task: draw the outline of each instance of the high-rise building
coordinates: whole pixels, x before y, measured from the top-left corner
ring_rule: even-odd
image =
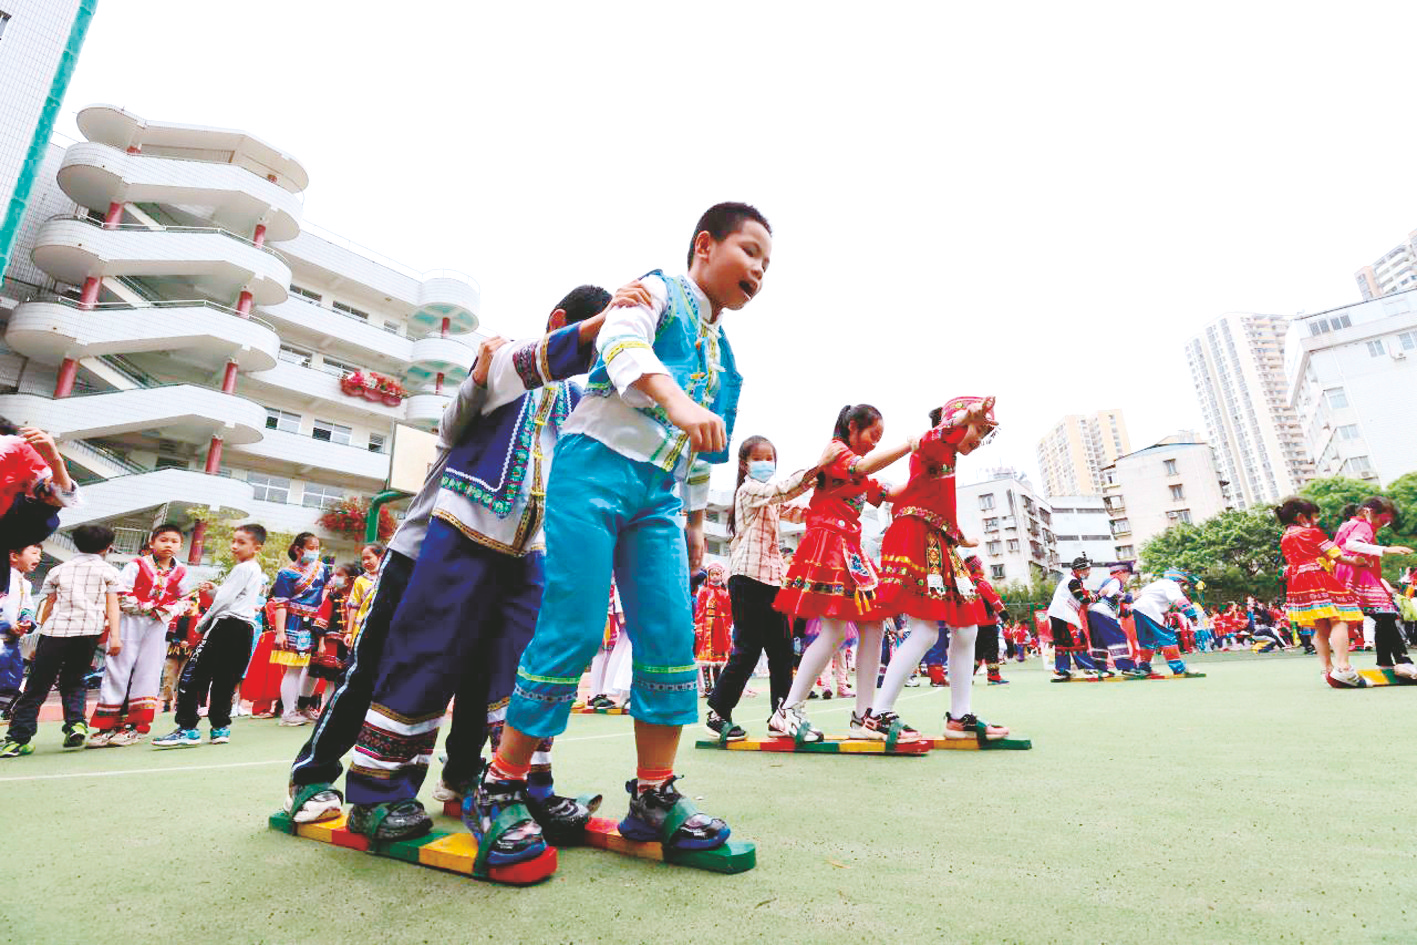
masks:
[[[1232,507],[1217,469],[1216,453],[1209,444],[1197,442],[1187,435],[1172,435],[1152,446],[1125,455],[1104,470],[1104,496],[1114,543],[1113,552],[1116,560],[1135,561],[1143,545],[1154,536],[1175,524],[1198,524]]]
[[[1116,561],[1116,549],[1110,526],[1110,519],[1104,498],[1100,495],[1049,496],[1052,515],[1052,528],[1056,536],[1057,552],[1062,567],[1083,555],[1096,563],[1110,563]]]
[[[962,555],[977,554],[985,568],[986,576],[996,584],[1012,582],[1030,583],[1035,577],[1058,571],[1059,565],[1058,545],[1054,534],[1052,512],[1047,500],[1035,490],[1027,480],[1009,468],[990,470],[987,481],[957,486],[957,519],[962,534],[979,541],[977,549],[961,549]]]
[[[63,529],[45,547],[56,558],[66,557],[65,529],[98,520],[118,529],[119,552],[134,552],[154,523],[184,519],[195,505],[261,523],[274,532],[313,531],[350,553],[357,538],[324,530],[317,521],[335,502],[378,492],[389,478],[391,446],[399,424],[431,430],[474,359],[481,290],[469,277],[449,271],[418,272],[301,222],[307,171],[293,156],[246,132],[148,120],[118,108],[96,105],[77,114],[84,141],[51,151],[48,176],[26,221],[4,292],[19,304],[0,303],[0,415],[49,430],[84,491],[85,502],[62,516]],[[190,561],[202,559],[201,523],[193,529]]]
[[[1217,319],[1186,344],[1186,355],[1207,429],[1208,438],[1218,458],[1221,474],[1236,508],[1250,508],[1265,505],[1294,492],[1312,477],[1312,468],[1299,424],[1288,399],[1284,374],[1284,344],[1290,321],[1282,316],[1232,312]]]
[[[1044,493],[1050,496],[1075,495],[1100,495],[1102,491],[1101,470],[1131,449],[1124,419],[1120,410],[1103,410],[1087,415],[1069,415],[1063,418],[1038,442],[1037,453]]]
[[[4,0],[0,5],[0,274],[4,271],[44,158],[56,117],[98,0]]]
[[[1354,274],[1363,300],[1379,298],[1393,293],[1417,289],[1417,231],[1410,232],[1405,241],[1394,247],[1373,263],[1363,267]]]
[[[1417,415],[1417,293],[1417,289],[1295,319],[1285,359],[1291,402],[1304,433],[1310,454],[1316,457],[1315,475],[1323,477],[1339,475],[1390,484],[1397,477],[1417,470],[1417,438],[1412,435],[1413,420]]]

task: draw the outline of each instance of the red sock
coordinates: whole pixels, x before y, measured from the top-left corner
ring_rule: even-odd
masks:
[[[530,767],[530,763],[519,765],[508,760],[499,752],[494,758],[488,770],[488,778],[492,780],[516,782],[525,782]]]
[[[649,790],[661,787],[673,777],[673,768],[647,768],[642,766],[637,768],[638,792],[642,793]]]

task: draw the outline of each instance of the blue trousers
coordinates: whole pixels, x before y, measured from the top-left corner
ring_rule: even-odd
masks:
[[[612,571],[624,609],[626,630],[633,646],[632,716],[657,725],[685,725],[697,722],[698,673],[694,655],[694,632],[689,593],[689,575],[680,500],[672,477],[649,464],[630,460],[588,436],[572,435],[559,439],[547,490],[546,543],[546,589],[533,638],[522,655],[505,722],[525,734],[543,738],[564,732],[580,677],[595,654],[603,634]]]
[[[1125,633],[1118,621],[1106,615],[1089,609],[1087,615],[1092,645],[1092,657],[1099,668],[1105,668],[1110,655],[1118,670],[1134,670],[1135,666],[1130,654],[1130,645]]]
[[[936,641],[926,654],[924,662],[928,666],[948,666],[948,654],[950,638],[949,627],[942,622],[939,627],[940,631]]]
[[[20,651],[18,638],[6,632],[0,631],[0,693],[16,693],[20,691],[23,678],[24,662]]]
[[[487,707],[499,679],[502,690],[509,689],[517,659],[530,638],[542,596],[543,556],[538,552],[519,558],[478,545],[443,521],[434,519],[391,621],[381,655],[372,700],[361,729],[346,780],[348,800],[357,805],[415,798],[427,773],[443,717],[455,692],[459,697],[454,719],[460,746],[482,745],[482,735],[472,736],[467,726],[485,725]],[[467,752],[460,751],[461,760],[471,763]]]

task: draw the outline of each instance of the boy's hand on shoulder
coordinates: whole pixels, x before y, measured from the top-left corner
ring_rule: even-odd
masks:
[[[480,343],[477,357],[471,373],[474,383],[480,387],[485,387],[490,369],[492,357],[496,352],[507,343],[507,339],[501,336],[494,335],[485,339]]]
[[[642,307],[653,308],[653,299],[650,292],[641,281],[635,280],[617,289],[606,309],[621,307]]]

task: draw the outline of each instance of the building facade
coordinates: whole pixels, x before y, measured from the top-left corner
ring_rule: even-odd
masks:
[[[1110,563],[1116,560],[1116,550],[1110,525],[1110,519],[1104,498],[1100,495],[1062,495],[1049,497],[1052,516],[1052,526],[1056,539],[1058,556],[1063,567],[1082,555],[1096,563]]]
[[[95,105],[77,115],[84,141],[50,151],[48,179],[31,207],[5,284],[4,351],[0,351],[0,415],[50,430],[85,492],[86,502],[64,516],[65,529],[97,520],[120,528],[121,550],[132,551],[151,526],[201,505],[283,532],[313,531],[351,552],[358,536],[337,536],[316,524],[323,512],[345,497],[368,497],[386,484],[395,425],[432,429],[474,359],[481,291],[471,278],[449,271],[418,273],[302,224],[300,203],[309,178],[300,161],[246,132],[147,120],[118,108]],[[191,560],[200,561],[204,524],[198,521],[191,537]],[[63,532],[45,550],[63,557]]]
[[[1386,484],[1417,469],[1417,439],[1412,432],[1417,410],[1417,290],[1408,290],[1372,300],[1296,319],[1286,355],[1290,402],[1305,434],[1308,451],[1316,457],[1315,476],[1345,476]]]
[[[32,193],[64,94],[98,0],[5,0],[0,6],[0,274],[4,271]]]
[[[1122,457],[1104,470],[1104,495],[1113,543],[1112,553],[1116,560],[1135,561],[1144,543],[1174,524],[1198,524],[1232,507],[1216,464],[1216,454],[1209,444],[1194,441],[1191,437],[1174,436]]]
[[[1264,507],[1298,490],[1314,473],[1298,420],[1287,395],[1284,371],[1284,347],[1290,321],[1286,317],[1232,312],[1212,322],[1186,345],[1186,356],[1206,425],[1208,442],[1213,446],[1234,504],[1240,508]]]
[[[980,542],[976,549],[962,549],[964,554],[976,553],[983,562],[986,576],[995,584],[1017,582],[1028,584],[1037,577],[1058,571],[1060,558],[1051,508],[1047,499],[1024,478],[1011,469],[997,469],[987,481],[957,486],[957,517],[961,533]]]
[[[728,567],[731,556],[732,536],[729,531],[728,524],[733,502],[733,493],[727,490],[712,489],[704,518],[705,550],[704,564],[717,563]],[[781,520],[779,530],[781,547],[796,551],[805,528],[803,524]],[[804,504],[809,493],[795,500],[795,504]]]
[[[1092,414],[1064,416],[1038,443],[1037,454],[1044,492],[1047,496],[1100,495],[1102,491],[1101,470],[1132,449],[1121,410],[1101,410]]]
[[[1396,293],[1417,289],[1417,231],[1412,231],[1405,240],[1368,266],[1363,267],[1354,274],[1363,300],[1370,300]]]

